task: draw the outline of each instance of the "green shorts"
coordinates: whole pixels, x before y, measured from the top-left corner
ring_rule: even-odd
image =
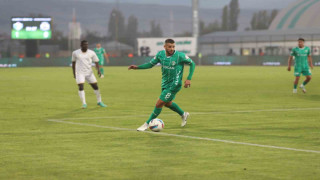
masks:
[[[160,97],[159,96],[160,100],[161,100],[165,102],[169,102],[174,100],[176,95],[179,91],[172,91],[168,89],[162,89],[162,91]]]
[[[294,76],[299,77],[300,77],[300,76],[302,72],[303,76],[311,76],[312,74],[310,69],[308,68],[309,69],[305,69],[295,68],[294,72]]]
[[[104,59],[100,60],[99,58],[99,65],[103,66],[104,64]]]

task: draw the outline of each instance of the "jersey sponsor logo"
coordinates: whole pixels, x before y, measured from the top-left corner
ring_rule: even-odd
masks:
[[[172,70],[176,68],[175,67],[165,66],[163,66],[163,68]]]
[[[297,56],[301,56],[304,57],[308,55],[306,54],[299,54],[301,53],[297,54]]]

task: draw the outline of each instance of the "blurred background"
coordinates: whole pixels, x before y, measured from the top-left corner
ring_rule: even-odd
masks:
[[[0,0],[0,67],[49,66],[69,66],[71,62],[70,58],[72,51],[80,47],[80,40],[87,39],[92,50],[98,42],[105,48],[110,59],[109,65],[125,65],[142,63],[147,61],[159,51],[163,49],[163,41],[167,38],[172,38],[176,40],[177,50],[182,51],[193,58],[197,64],[204,65],[262,65],[273,66],[286,65],[288,56],[292,48],[297,46],[297,40],[300,36],[306,39],[306,45],[311,47],[315,65],[319,65],[320,31],[320,0],[227,0],[223,1],[218,0],[102,0]]]

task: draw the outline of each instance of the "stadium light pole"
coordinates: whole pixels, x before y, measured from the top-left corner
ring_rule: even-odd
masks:
[[[199,54],[199,50],[198,49],[199,45],[198,41],[199,33],[199,0],[192,0],[192,5],[193,21],[193,37],[196,38],[196,46],[195,51],[197,55]]]
[[[199,34],[199,12],[198,14],[199,9],[198,11],[199,5],[199,0],[192,0],[192,5],[193,21],[193,37],[194,37],[198,38]]]

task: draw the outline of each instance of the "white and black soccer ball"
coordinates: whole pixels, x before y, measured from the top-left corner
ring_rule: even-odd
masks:
[[[151,120],[149,123],[149,129],[155,132],[160,132],[164,127],[164,122],[160,119],[156,119],[158,118]]]

